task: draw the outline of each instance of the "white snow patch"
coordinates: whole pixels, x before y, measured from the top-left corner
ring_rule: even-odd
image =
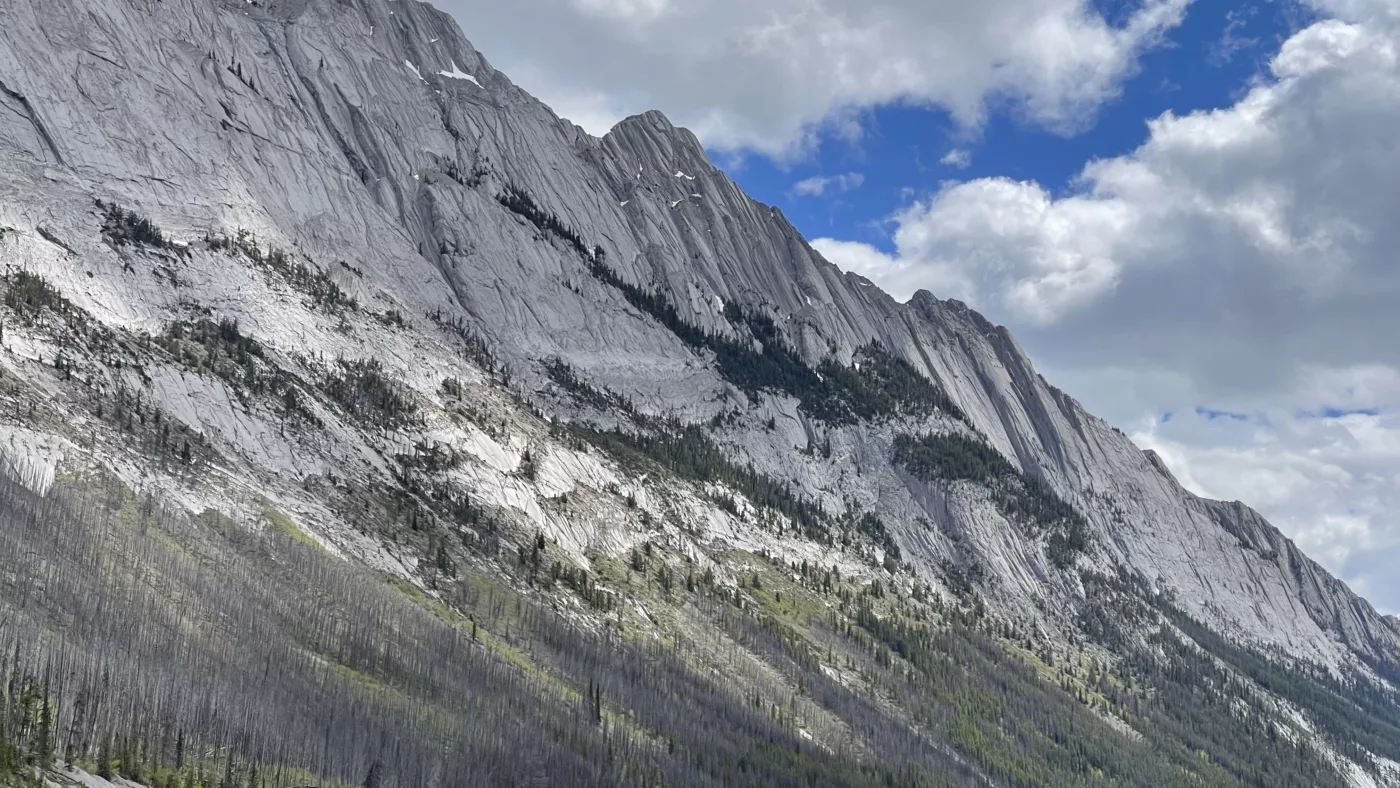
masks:
[[[671,202],[670,206],[673,210],[674,209],[684,200],[677,200]]]
[[[403,64],[414,73],[420,81],[426,82],[421,73],[418,67],[406,59]]]
[[[692,181],[696,180],[694,176],[687,175],[682,170],[677,170],[674,176],[678,178],[683,178]]]
[[[626,207],[630,202],[630,200],[625,200],[620,203],[620,207]]]
[[[439,75],[453,79],[464,80],[470,82],[478,87],[482,87],[481,83],[475,77],[460,70],[454,60],[451,61],[451,71],[438,71]]]

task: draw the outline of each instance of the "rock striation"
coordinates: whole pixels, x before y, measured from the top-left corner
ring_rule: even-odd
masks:
[[[5,265],[40,272],[99,322],[125,331],[150,331],[198,306],[239,319],[246,332],[289,358],[375,357],[427,397],[455,366],[436,326],[464,325],[483,337],[527,400],[551,415],[568,417],[569,407],[539,393],[550,386],[540,362],[561,358],[594,386],[625,396],[640,413],[715,427],[721,445],[835,514],[856,507],[888,522],[905,559],[929,578],[943,578],[951,566],[978,566],[988,599],[1051,627],[1085,595],[1080,576],[1060,569],[977,489],[925,483],[892,460],[898,435],[954,432],[983,439],[1026,477],[1039,480],[1083,515],[1096,545],[1080,566],[1130,576],[1232,640],[1305,662],[1388,672],[1400,665],[1400,622],[1378,613],[1244,504],[1202,500],[1179,486],[1163,463],[1039,376],[1012,335],[961,303],[921,291],[905,304],[822,259],[777,209],[754,201],[710,162],[697,138],[656,111],[627,119],[599,140],[558,116],[496,71],[446,14],[423,3],[387,0],[6,0],[0,20],[0,225],[15,233],[0,245]],[[836,423],[814,418],[792,391],[743,392],[717,356],[629,298],[629,290],[662,298],[683,326],[740,345],[763,346],[735,314],[771,319],[783,343],[814,369],[828,361],[859,374],[861,350],[876,342],[945,391],[956,407],[918,416]],[[259,243],[315,262],[366,314],[407,316],[406,327],[347,336],[284,304],[286,294],[202,251],[181,259],[168,280],[130,269],[130,256],[104,236],[95,199],[126,206],[183,246],[244,230]],[[188,374],[154,375],[153,396],[217,439],[248,481],[372,472],[378,461],[360,437],[328,431],[315,452],[288,446],[269,423]],[[571,544],[630,544],[533,507],[534,489],[490,482]],[[520,441],[443,434],[509,473],[525,454]],[[610,473],[577,458],[556,468],[553,495],[587,476],[602,485]],[[735,532],[736,543],[762,544],[762,538]]]

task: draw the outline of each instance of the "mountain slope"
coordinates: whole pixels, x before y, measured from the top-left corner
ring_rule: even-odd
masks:
[[[1338,732],[1393,723],[1400,625],[1379,615],[1245,506],[1200,500],[1180,487],[1161,463],[1039,377],[1013,338],[961,304],[921,292],[905,305],[821,259],[777,210],[754,202],[709,162],[695,137],[655,112],[629,119],[600,140],[563,121],[492,68],[444,13],[398,0],[8,1],[0,44],[0,258],[9,267],[4,338],[10,448],[15,475],[42,492],[78,468],[108,467],[128,486],[197,513],[211,507],[256,531],[286,518],[327,550],[410,582],[449,605],[458,565],[538,590],[537,533],[562,569],[586,569],[631,605],[569,610],[587,628],[611,620],[665,638],[690,618],[648,572],[607,574],[648,545],[673,572],[711,570],[724,593],[782,605],[748,581],[753,555],[802,579],[788,594],[839,610],[843,638],[853,624],[919,675],[921,655],[950,652],[981,665],[980,646],[930,645],[895,624],[976,614],[977,626],[1118,727],[1170,729],[1171,710],[1131,711],[1125,699],[1093,705],[1122,689],[1090,660],[1168,688],[1144,653],[1168,654],[1177,635],[1213,651],[1230,694],[1317,744],[1317,756],[1357,780],[1395,780],[1382,747]],[[1002,763],[954,725],[937,736],[984,777],[1003,784],[1069,784]],[[870,609],[810,579],[811,567],[836,568]],[[817,646],[831,633],[814,634],[807,616],[795,635]],[[908,707],[891,718],[944,730]],[[1181,732],[1173,743],[1231,760]],[[1252,766],[1220,766],[1246,785]],[[1152,739],[1153,749],[1174,764],[1167,741]]]

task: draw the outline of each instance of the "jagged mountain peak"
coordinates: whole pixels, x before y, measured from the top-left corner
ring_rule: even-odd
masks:
[[[618,122],[611,131],[624,132],[633,128],[645,129],[664,137],[668,137],[678,133],[684,133],[688,139],[697,139],[689,130],[676,127],[663,111],[654,109],[629,116]]]
[[[1143,454],[1150,462],[1155,469],[1164,477],[1179,486],[1179,483],[1161,455],[1154,449],[1144,449]]]
[[[587,569],[623,596],[652,581],[613,571],[655,551],[739,594],[760,555],[786,594],[806,594],[813,566],[897,599],[878,607],[893,622],[930,595],[995,622],[1008,649],[1039,637],[1035,665],[1092,695],[1089,680],[1053,657],[1137,664],[1172,631],[1218,651],[1238,647],[1337,677],[1396,678],[1400,632],[1246,506],[1201,500],[1180,487],[1163,462],[1042,379],[1010,331],[963,303],[922,290],[902,305],[868,280],[824,261],[777,208],[754,201],[710,161],[700,140],[656,111],[625,119],[599,140],[583,133],[495,71],[446,14],[416,2],[304,0],[18,3],[0,33],[0,245],[8,292],[0,363],[38,416],[4,416],[22,482],[47,489],[73,454],[196,512],[208,509],[261,524],[265,509],[287,510],[316,544],[437,594],[442,567],[469,560],[506,577],[547,551],[561,573]],[[384,499],[471,520],[471,526],[429,537],[383,513],[386,531],[374,531],[363,514]],[[661,639],[669,616],[690,622],[668,593],[638,598],[632,625]],[[144,427],[151,406],[186,435],[176,467]],[[798,596],[814,610],[856,614],[848,599]],[[485,551],[486,531],[519,554]]]

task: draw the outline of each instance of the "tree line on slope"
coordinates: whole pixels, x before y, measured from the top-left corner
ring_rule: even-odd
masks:
[[[832,517],[819,505],[799,495],[790,484],[758,471],[751,465],[734,462],[702,426],[682,424],[679,420],[652,417],[639,413],[628,399],[610,390],[593,385],[562,360],[555,358],[544,362],[545,373],[573,402],[617,417],[620,425],[608,430],[583,422],[552,424],[553,434],[592,445],[628,466],[652,463],[686,480],[706,484],[718,483],[732,488],[758,509],[774,511],[789,519],[807,538],[829,546],[839,541],[848,548],[857,534],[863,534],[882,550],[892,572],[903,555],[885,521],[873,514],[852,509],[840,518]],[[731,500],[720,496],[715,502],[735,517],[741,516]]]
[[[188,249],[175,243],[147,218],[120,206],[97,199],[94,204],[103,214],[102,235],[114,246],[120,248],[130,245],[174,253],[183,256],[188,254]]]
[[[764,654],[766,662],[786,674],[812,697],[826,697],[826,690],[803,675],[813,663],[843,668],[843,684],[863,687],[869,698],[893,698],[913,728],[949,745],[995,785],[1053,788],[1104,786],[1251,788],[1340,788],[1348,783],[1329,757],[1276,716],[1278,711],[1199,651],[1189,657],[1145,643],[1126,660],[1068,656],[1065,663],[1021,635],[1003,619],[994,618],[981,606],[950,606],[926,590],[905,598],[897,588],[872,581],[854,593],[838,580],[834,606],[795,631],[775,620],[774,592],[755,575],[728,606],[712,609],[716,626]],[[791,570],[811,589],[830,588],[831,571],[794,565]],[[760,615],[744,615],[740,597],[759,603]],[[1091,593],[1112,594],[1090,580]],[[851,662],[851,647],[863,656]],[[847,710],[842,719],[858,718]],[[1108,715],[1123,722],[1110,725]]]
[[[959,408],[939,387],[874,341],[859,350],[856,357],[866,362],[859,371],[828,357],[814,369],[787,343],[770,316],[729,303],[725,308],[725,318],[741,333],[738,339],[703,330],[685,321],[668,298],[626,282],[607,266],[599,248],[588,262],[589,271],[600,281],[618,290],[633,306],[654,318],[692,348],[713,353],[719,373],[727,380],[751,396],[764,391],[775,391],[799,399],[801,410],[815,420],[836,426],[905,415],[924,416],[940,411],[959,419],[966,419]]]
[[[1088,686],[1049,682],[1022,658],[1011,656],[984,632],[957,622],[941,630],[872,614],[867,607],[857,612],[857,619],[874,641],[913,664],[914,678],[903,691],[920,718],[944,724],[950,741],[994,776],[1012,785],[1052,788],[1099,785],[1317,788],[1347,785],[1333,765],[1311,745],[1269,733],[1269,717],[1257,706],[1250,707],[1255,716],[1241,716],[1231,712],[1240,702],[1240,693],[1215,682],[1219,677],[1202,662],[1181,663],[1176,652],[1165,653],[1165,666],[1158,662],[1135,663],[1130,670],[1094,672]],[[1087,705],[1086,691],[1103,698],[1107,709],[1131,725],[1141,738],[1135,742],[1106,724]],[[1163,681],[1163,670],[1180,672],[1178,680]]]
[[[1165,618],[1187,638],[1230,667],[1236,676],[1293,704],[1307,715],[1312,726],[1342,754],[1375,774],[1381,773],[1376,757],[1400,763],[1400,690],[1381,684],[1370,678],[1348,671],[1340,677],[1325,668],[1289,665],[1259,652],[1230,642],[1164,600],[1157,604]]]
[[[249,231],[240,228],[232,237],[212,232],[205,235],[204,243],[210,251],[223,253],[233,257],[241,257],[263,273],[275,276],[310,299],[311,303],[330,315],[337,316],[358,311],[360,306],[357,300],[345,292],[328,272],[304,254],[290,253],[269,244],[266,251]]]
[[[284,429],[288,425],[320,428],[324,425],[306,401],[301,381],[268,356],[266,348],[258,341],[242,333],[237,319],[223,318],[216,322],[206,316],[193,321],[171,323],[163,334],[146,340],[166,351],[175,362],[197,373],[207,373],[225,382],[247,407],[253,398],[267,396],[281,418]]]
[[[1100,691],[1145,721],[1142,729],[1158,740],[1175,741],[1208,753],[1226,768],[1263,778],[1285,767],[1324,786],[1339,781],[1318,764],[1315,748],[1300,746],[1315,737],[1375,776],[1383,773],[1375,756],[1393,760],[1400,752],[1400,692],[1358,675],[1340,678],[1324,667],[1298,663],[1282,655],[1271,656],[1223,637],[1176,607],[1169,595],[1154,594],[1142,580],[1121,569],[1116,576],[1092,572],[1082,573],[1087,598],[1080,614],[1081,629],[1091,639],[1123,657],[1112,676],[1101,677]],[[1305,731],[1277,703],[1288,703],[1307,719]]]
[[[829,357],[813,368],[789,345],[769,316],[728,303],[723,311],[726,318],[741,334],[738,339],[707,331],[686,321],[666,296],[626,282],[607,265],[604,250],[599,246],[588,247],[579,234],[556,216],[540,207],[523,189],[509,185],[497,199],[502,205],[529,221],[543,233],[558,238],[581,256],[590,274],[600,282],[619,291],[629,303],[662,325],[695,350],[713,352],[721,375],[751,396],[763,391],[777,391],[799,399],[803,411],[818,421],[839,425],[903,415],[927,416],[939,410],[963,421],[962,411],[937,385],[875,341],[860,349],[853,366],[846,366]]]
[[[1029,530],[1032,535],[1045,535],[1047,557],[1061,569],[1072,566],[1077,555],[1088,552],[1092,545],[1092,536],[1082,515],[1041,480],[1023,474],[986,442],[955,433],[916,436],[900,435],[894,442],[893,462],[925,482],[971,481],[987,488],[1000,509],[1006,516]]]
[[[631,464],[654,462],[683,479],[704,483],[718,483],[735,489],[756,507],[780,513],[794,523],[807,538],[823,543],[832,543],[831,519],[819,505],[797,495],[789,483],[775,479],[749,465],[740,465],[732,461],[699,426],[674,424],[656,430],[631,432],[622,429],[604,430],[587,424],[572,423],[559,428],[613,456]]]

